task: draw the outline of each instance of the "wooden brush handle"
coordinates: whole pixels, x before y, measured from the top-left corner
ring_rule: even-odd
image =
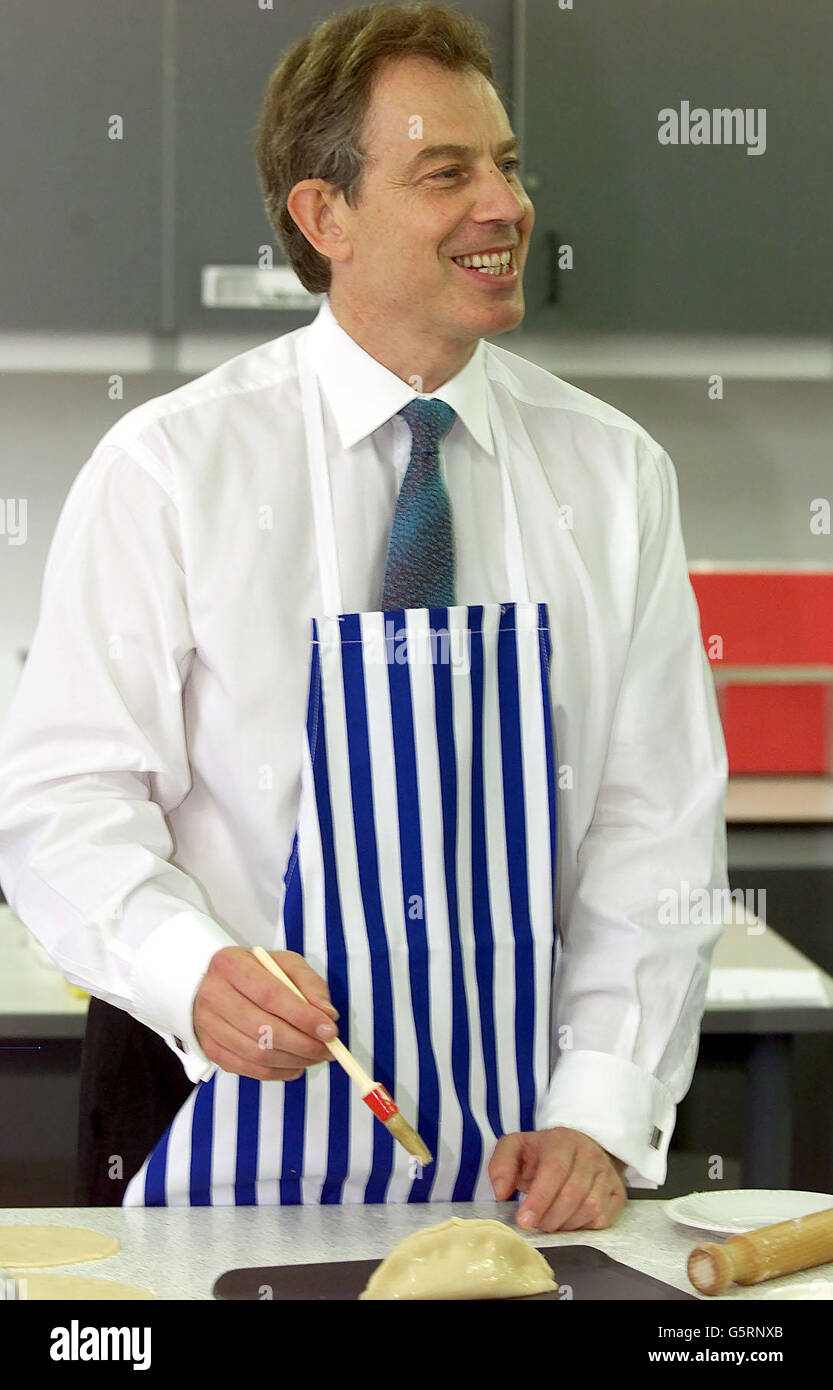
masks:
[[[324,1044],[335,1058],[360,1088],[363,1095],[374,1089],[375,1084],[353,1056],[337,1037]],[[251,950],[259,962],[294,993],[305,1002],[309,1002],[298,987],[274,960],[272,956],[262,947],[256,946]]]
[[[707,1242],[695,1248],[688,1257],[687,1268],[688,1276],[695,1288],[709,1295],[723,1292],[733,1281],[742,1285],[751,1285],[833,1260],[833,1207],[820,1212],[733,1236],[723,1244]]]

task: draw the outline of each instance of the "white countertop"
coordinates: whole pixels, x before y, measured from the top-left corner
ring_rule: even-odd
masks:
[[[33,1208],[0,1210],[0,1225],[56,1224],[82,1226],[115,1236],[122,1246],[117,1256],[49,1271],[115,1280],[151,1290],[163,1300],[211,1300],[213,1283],[220,1274],[232,1268],[382,1258],[406,1235],[454,1216],[499,1219],[513,1225],[516,1202],[506,1203],[445,1203],[380,1205],[193,1208]],[[686,1259],[692,1248],[706,1239],[725,1240],[674,1224],[665,1214],[664,1199],[631,1199],[608,1230],[523,1234],[534,1246],[587,1245],[706,1302],[716,1301],[697,1294],[686,1277]],[[833,1278],[833,1263],[748,1287],[733,1285],[718,1301],[753,1300],[779,1288]]]
[[[0,904],[0,1020],[10,1016],[36,1015],[40,1016],[59,1015],[86,1017],[90,998],[76,993],[56,968],[43,948],[25,926],[13,914],[7,904]]]

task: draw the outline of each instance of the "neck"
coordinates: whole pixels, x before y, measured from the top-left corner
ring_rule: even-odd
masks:
[[[360,308],[330,291],[330,306],[338,324],[364,351],[402,380],[424,394],[430,394],[458,374],[473,356],[479,341],[476,337],[444,339],[433,333],[420,334],[412,325],[392,325],[390,320],[370,309]]]

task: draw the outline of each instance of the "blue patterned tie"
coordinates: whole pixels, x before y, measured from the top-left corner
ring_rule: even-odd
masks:
[[[415,399],[398,412],[406,419],[412,433],[411,457],[398,496],[388,548],[382,600],[382,610],[454,606],[454,545],[450,502],[440,471],[439,445],[457,416],[452,407],[438,399]]]

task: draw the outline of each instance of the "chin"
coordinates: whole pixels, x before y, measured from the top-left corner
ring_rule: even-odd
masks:
[[[525,305],[522,296],[520,299],[502,303],[486,304],[471,314],[472,326],[476,321],[481,337],[510,331],[521,323],[525,314]]]

